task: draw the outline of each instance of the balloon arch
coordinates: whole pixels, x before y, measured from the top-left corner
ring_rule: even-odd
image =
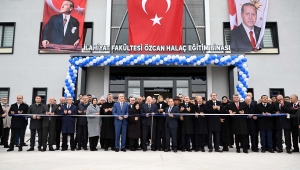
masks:
[[[247,91],[249,78],[247,60],[244,55],[220,54],[187,55],[183,54],[173,55],[166,55],[158,54],[154,55],[144,54],[136,54],[132,55],[130,54],[126,55],[110,54],[102,54],[99,56],[89,56],[85,57],[79,56],[74,56],[68,60],[70,64],[65,81],[65,86],[64,97],[75,97],[75,91],[76,79],[79,68],[85,67],[98,66],[139,66],[143,65],[148,66],[168,66],[172,65],[181,66],[206,66],[210,65],[223,66],[236,66],[238,69],[238,82],[236,88],[238,92],[241,99],[245,99]],[[96,55],[95,53],[90,55]]]

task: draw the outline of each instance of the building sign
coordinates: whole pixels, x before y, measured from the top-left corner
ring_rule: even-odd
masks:
[[[267,15],[268,7],[268,0],[228,0],[229,8],[230,25],[231,31],[231,52],[235,53],[242,52],[246,52],[257,51],[261,49],[263,45],[262,41],[264,34]]]
[[[84,24],[84,16],[86,5],[86,0],[44,0],[44,10],[42,27],[39,46],[39,53],[68,53],[76,51],[81,51],[83,42]]]

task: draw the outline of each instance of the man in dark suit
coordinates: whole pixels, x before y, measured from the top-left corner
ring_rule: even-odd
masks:
[[[239,153],[240,153],[240,145],[243,149],[243,153],[248,153],[248,150],[245,144],[246,138],[247,132],[248,134],[247,127],[247,117],[245,116],[234,116],[232,120],[232,128],[233,134],[235,134],[236,152]],[[233,102],[229,104],[228,109],[228,113],[229,111],[230,115],[244,114],[248,114],[248,110],[246,104],[243,102],[239,102],[239,96],[240,95],[237,94],[233,95]]]
[[[181,130],[182,137],[181,146],[181,150],[184,152],[186,150],[190,152],[192,151],[190,147],[191,135],[193,135],[194,128],[193,126],[194,120],[194,116],[182,116],[185,114],[193,114],[195,113],[194,104],[193,105],[190,101],[190,97],[186,96],[184,98],[184,103],[182,103],[179,105],[180,111],[182,114],[180,117],[181,123],[181,129],[178,130]]]
[[[80,94],[79,93],[78,98],[75,102],[75,106],[78,106],[81,102],[81,100],[83,96],[84,95]]]
[[[262,116],[258,117],[258,127],[260,131],[261,144],[262,148],[261,152],[264,153],[265,153],[266,149],[268,149],[270,153],[274,153],[273,146],[272,135],[272,131],[274,128],[274,124],[273,119],[270,115],[272,114],[270,113],[274,113],[274,108],[272,104],[268,103],[268,96],[266,95],[262,95],[261,98],[261,103],[257,104],[256,109],[256,113],[261,115]],[[265,147],[268,146],[268,148]]]
[[[284,131],[285,141],[287,153],[291,154],[291,125],[290,114],[289,114],[291,111],[291,104],[288,102],[284,101],[284,99],[282,95],[279,95],[276,97],[278,101],[273,104],[274,108],[274,112],[277,114],[287,114],[287,116],[281,116],[275,117],[275,125],[277,141],[278,153],[284,152],[283,151],[282,143],[282,139],[283,133],[282,135],[282,130]]]
[[[201,96],[197,96],[196,99],[197,102],[195,106],[195,118],[194,125],[195,143],[195,150],[196,152],[200,150],[200,148],[202,152],[205,152],[204,145],[205,147],[205,137],[208,133],[208,130],[207,125],[208,127],[207,120],[207,116],[203,115],[206,111],[206,105],[204,104]]]
[[[165,117],[163,116],[157,116],[156,118],[157,124],[156,135],[157,141],[156,145],[158,150],[161,151],[161,150],[165,150],[166,145],[165,132]],[[161,114],[164,112],[165,112],[165,108],[168,107],[168,104],[164,102],[163,96],[161,95],[159,95],[158,98],[157,109],[158,107],[158,113]]]
[[[121,146],[121,151],[126,152],[125,145],[126,147],[126,136],[128,121],[127,122],[128,114],[128,105],[125,101],[124,98],[124,94],[119,94],[118,97],[118,102],[114,103],[112,113],[115,117],[114,121],[115,129],[115,152],[118,152],[120,148],[120,136],[122,133]]]
[[[253,152],[258,152],[258,144],[257,121],[257,116],[253,116],[253,114],[255,114],[256,101],[253,101],[251,97],[247,95],[246,99],[245,97],[245,102],[248,108],[248,114],[252,114],[247,117],[247,124],[248,134],[246,138],[246,143],[245,143],[248,148],[250,148],[249,141],[249,136],[250,134],[251,142],[251,148]]]
[[[172,137],[172,148],[175,153],[177,152],[177,133],[178,123],[177,119],[179,118],[179,108],[176,106],[174,106],[174,102],[172,98],[169,98],[168,103],[169,107],[165,108],[165,110],[164,114],[167,113],[167,115],[165,115],[166,120],[165,118],[166,137],[166,147],[165,152],[171,151],[170,150],[170,134]]]
[[[292,152],[299,152],[299,133],[298,135],[299,125],[298,121],[300,115],[298,115],[296,114],[300,112],[299,110],[300,104],[298,101],[298,96],[296,94],[292,94],[294,95],[291,95],[291,105],[292,103],[291,112],[291,128],[293,143],[293,148],[294,148]]]
[[[84,150],[87,150],[87,141],[88,137],[87,124],[87,117],[79,117],[77,118],[76,127],[76,137],[78,145],[78,146],[77,150],[81,150],[82,146]],[[88,96],[84,95],[86,96],[81,97],[83,98],[83,103],[78,104],[77,109],[78,107],[78,115],[86,115],[86,111],[89,105],[89,100]]]
[[[209,139],[208,144],[209,152],[212,152],[212,138],[214,138],[214,144],[215,152],[222,152],[219,147],[220,145],[220,141],[221,123],[221,116],[208,116],[208,126],[209,136],[208,134]],[[217,95],[216,93],[212,93],[211,96],[211,100],[207,101],[206,104],[206,109],[208,114],[220,114],[224,113],[224,108],[221,102],[219,101],[217,101]]]
[[[36,96],[35,99],[35,103],[31,105],[30,106],[28,110],[28,114],[32,114],[33,116],[31,117],[30,124],[30,132],[31,136],[30,141],[30,148],[26,151],[34,151],[36,133],[38,133],[38,150],[41,151],[42,143],[42,121],[41,116],[38,115],[41,114],[45,114],[46,111],[45,108],[44,104],[41,103],[41,98],[40,96]]]
[[[148,139],[148,134],[152,132],[151,146],[151,150],[156,151],[156,117],[154,117],[154,114],[159,112],[158,111],[157,106],[154,104],[152,104],[152,97],[148,96],[144,105],[142,105],[141,112],[142,116],[143,115],[142,119],[143,131],[142,143],[143,151],[147,151],[147,145],[146,143]]]
[[[22,95],[18,95],[17,97],[17,101],[16,103],[11,105],[9,112],[9,114],[13,115],[16,114],[16,116],[12,116],[11,125],[11,131],[10,146],[8,150],[6,151],[13,151],[16,138],[16,132],[19,131],[20,136],[20,140],[19,151],[22,151],[22,146],[24,146],[24,141],[25,131],[27,123],[27,119],[22,116],[19,115],[23,114],[27,114],[28,109],[28,105],[24,103],[23,102],[23,97]]]
[[[45,26],[42,32],[42,44],[45,49],[49,43],[71,45],[77,46],[79,43],[80,38],[79,35],[79,24],[78,20],[70,15],[74,8],[74,3],[70,0],[65,0],[62,5],[61,8],[61,14],[55,15],[53,15]]]
[[[60,111],[60,115],[64,115],[62,117],[62,133],[63,137],[62,146],[62,151],[68,150],[68,146],[67,144],[68,142],[67,137],[70,136],[70,140],[71,150],[74,151],[75,151],[75,143],[74,139],[75,125],[75,117],[68,115],[77,115],[77,108],[74,104],[73,106],[73,99],[72,97],[68,97],[67,100],[67,104],[62,106]]]
[[[54,98],[52,97],[49,98],[49,102],[45,107],[46,113],[44,114],[49,115],[49,117],[45,117],[43,118],[42,127],[42,131],[43,135],[42,140],[43,150],[41,151],[46,151],[47,145],[47,140],[48,138],[49,150],[50,151],[55,151],[53,148],[54,141],[55,135],[56,119],[51,115],[58,115],[59,113],[59,111],[57,105],[54,104]]]
[[[60,148],[61,135],[62,127],[62,119],[63,118],[59,117],[54,119],[56,119],[56,125],[55,130],[56,128],[55,137],[56,149],[54,150],[59,150]],[[61,97],[60,99],[60,103],[56,106],[58,106],[59,115],[61,111],[61,109],[66,103],[66,101],[65,97]]]
[[[241,17],[243,21],[239,26],[231,31],[231,50],[233,53],[242,52],[249,52],[254,50],[254,51],[258,50],[256,46],[259,39],[261,28],[260,28],[256,26],[255,25],[257,18],[257,10],[253,3],[246,3],[242,5],[241,10]],[[261,42],[259,48],[263,47],[262,46],[262,43]]]

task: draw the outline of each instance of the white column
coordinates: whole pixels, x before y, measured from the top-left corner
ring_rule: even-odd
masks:
[[[234,93],[237,94],[238,94],[236,87],[236,86],[238,82],[238,74],[237,67],[236,67],[233,69],[234,75],[233,79],[234,83]]]
[[[204,2],[205,8],[205,29],[206,43],[207,45],[211,45],[210,30],[210,9],[209,0],[205,0]]]
[[[76,92],[77,90],[77,94],[76,99],[77,97],[81,92],[81,85],[82,73],[82,69],[80,68],[79,67],[77,75],[78,79],[76,86],[77,87]]]
[[[106,3],[107,3],[106,12],[106,24],[105,22],[106,26],[105,43],[106,45],[110,45],[111,29],[111,12],[112,4],[112,0],[107,0]]]
[[[212,90],[212,68],[211,66],[207,66],[206,68],[206,72],[207,78],[206,76],[207,89],[207,93],[206,100],[208,100],[210,95],[213,91]]]
[[[110,68],[109,66],[105,66],[104,69],[103,85],[104,90],[103,88],[103,92],[105,92],[102,94],[106,96],[109,92],[110,75]]]

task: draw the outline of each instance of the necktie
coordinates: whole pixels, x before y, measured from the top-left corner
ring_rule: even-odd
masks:
[[[168,112],[169,114],[171,112],[172,108],[173,107],[169,107]]]
[[[64,27],[67,21],[66,15],[65,18],[63,20],[63,25]]]
[[[185,106],[188,107],[188,103],[185,103]]]
[[[256,50],[256,44],[255,40],[253,36],[253,32],[251,31],[248,33],[250,34],[250,38],[251,44],[254,50],[255,52]]]
[[[121,101],[120,105],[122,110],[123,103]]]
[[[50,106],[49,111],[51,114],[52,110],[52,105],[48,105]],[[49,117],[49,121],[51,121],[51,117]]]
[[[148,108],[150,111],[151,106],[152,105],[148,104]]]
[[[67,108],[70,109],[70,105],[69,104]]]
[[[200,104],[198,104],[198,108],[200,111]]]
[[[237,102],[236,105],[236,106],[239,111],[239,106]]]
[[[281,111],[282,106],[280,103],[279,106],[279,107]]]
[[[214,106],[216,106],[216,102],[214,102]]]

